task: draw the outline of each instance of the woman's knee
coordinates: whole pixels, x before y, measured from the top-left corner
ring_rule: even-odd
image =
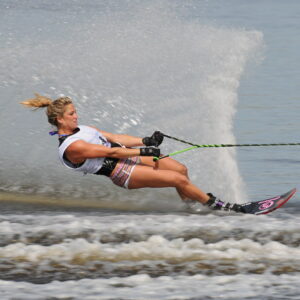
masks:
[[[177,172],[188,177],[188,171],[187,167],[183,164],[177,161],[172,159],[173,158],[169,158],[165,160],[167,164],[166,167],[166,169],[169,169]]]
[[[187,176],[179,173],[178,172],[175,176],[174,174],[174,180],[175,186],[180,188],[181,187],[187,185],[189,182],[189,180]]]

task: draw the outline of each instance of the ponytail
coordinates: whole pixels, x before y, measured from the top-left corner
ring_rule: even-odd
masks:
[[[51,99],[44,96],[38,95],[40,94],[35,93],[35,98],[29,99],[22,102],[20,103],[28,107],[32,107],[37,109],[40,108],[47,107],[47,111],[46,112],[48,119],[48,121],[51,125],[58,126],[57,117],[59,116],[63,116],[63,114],[65,110],[65,106],[69,104],[72,104],[72,100],[68,97],[62,97],[57,99],[53,101]]]
[[[42,96],[37,93],[35,93],[35,98],[29,99],[22,102],[20,103],[28,107],[32,107],[37,108],[47,107],[52,104],[52,100],[51,99],[44,96]]]

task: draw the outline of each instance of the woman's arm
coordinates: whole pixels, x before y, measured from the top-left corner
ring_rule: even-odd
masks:
[[[143,141],[142,143],[142,138],[138,137],[131,136],[123,134],[115,134],[108,132],[100,130],[98,128],[91,126],[89,126],[100,132],[109,142],[118,143],[119,143],[127,147],[133,147],[140,146],[144,146]]]
[[[109,157],[116,158],[127,158],[137,156],[159,156],[161,151],[157,148],[149,147],[144,148],[132,149],[117,147],[110,148],[102,145],[92,144],[86,142],[82,140],[74,141],[70,146],[68,146],[65,152],[68,159],[73,163],[80,163],[84,162],[87,158]]]

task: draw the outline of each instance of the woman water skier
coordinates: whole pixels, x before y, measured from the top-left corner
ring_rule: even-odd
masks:
[[[58,129],[50,133],[51,135],[58,134],[59,138],[59,157],[63,165],[73,170],[87,173],[107,176],[117,185],[124,188],[132,189],[136,189],[148,187],[154,188],[171,187],[175,187],[179,195],[183,201],[197,201],[213,209],[221,209],[242,212],[242,206],[238,204],[233,204],[219,200],[211,194],[206,194],[192,183],[189,179],[186,167],[180,163],[170,158],[166,158],[157,162],[153,162],[153,156],[160,157],[160,149],[157,147],[163,142],[163,134],[158,131],[154,132],[151,137],[146,137],[142,138],[121,134],[115,134],[100,130],[90,126],[78,125],[78,117],[76,109],[71,99],[67,97],[61,97],[54,101],[37,93],[35,98],[21,102],[23,105],[35,108],[47,107],[47,112],[48,122]]]

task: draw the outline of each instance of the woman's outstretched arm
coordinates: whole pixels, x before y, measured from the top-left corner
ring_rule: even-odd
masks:
[[[142,139],[143,138],[122,134],[115,134],[101,130],[98,129],[98,128],[91,126],[93,128],[97,130],[102,134],[103,134],[106,139],[110,142],[117,143],[119,143],[127,147],[131,147],[144,146]]]

